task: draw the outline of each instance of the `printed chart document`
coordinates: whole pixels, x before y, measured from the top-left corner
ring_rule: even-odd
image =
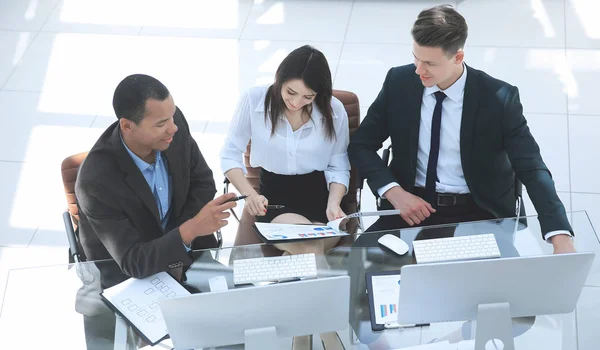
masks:
[[[144,340],[153,345],[157,343],[168,336],[168,331],[158,304],[158,300],[179,296],[190,295],[190,293],[178,283],[175,279],[165,272],[161,272],[143,279],[139,279],[131,278],[117,285],[103,291],[101,295],[108,305],[130,323]]]
[[[263,223],[259,222],[255,223],[255,228],[264,239],[269,242],[277,242],[294,241],[308,239],[315,239],[342,236],[349,234],[341,229],[348,220],[366,216],[374,216],[399,215],[399,210],[383,210],[385,211],[367,212],[358,212],[329,222],[325,225],[288,224]]]
[[[398,273],[391,275],[375,275],[371,277],[372,285],[372,294],[376,324],[388,324],[397,323],[398,318],[397,309],[397,305],[400,293],[400,283],[401,277]]]
[[[371,325],[372,330],[377,331],[393,328],[402,328],[428,326],[430,324],[398,324],[398,310],[397,306],[400,296],[401,275],[399,270],[394,271],[387,271],[369,272],[365,273],[367,292],[369,299],[369,305]]]
[[[266,223],[256,222],[255,226],[257,230],[264,239],[269,242],[297,241],[299,240],[325,238],[349,235],[345,232],[334,231],[331,227],[325,225],[309,225],[287,224],[282,224]]]

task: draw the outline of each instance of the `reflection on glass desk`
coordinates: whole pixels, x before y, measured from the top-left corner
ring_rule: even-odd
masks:
[[[129,328],[106,307],[98,295],[101,290],[125,279],[113,261],[96,261],[76,265],[62,265],[10,270],[0,315],[0,349],[32,349],[49,348],[72,349],[118,349],[147,348]],[[337,247],[323,255],[317,255],[318,278],[342,275],[349,275],[351,279],[349,323],[348,330],[337,332],[346,349],[394,349],[411,347],[432,342],[449,340],[453,342],[471,339],[470,322],[435,323],[428,327],[389,330],[377,332],[371,330],[368,302],[365,285],[365,272],[399,270],[403,265],[416,263],[412,252],[412,240],[491,233],[495,235],[502,257],[531,256],[552,253],[552,245],[543,241],[537,217],[526,217],[527,226],[520,222],[515,233],[515,219],[502,219],[420,228],[403,229],[398,233],[411,249],[407,254],[400,256],[381,250],[376,239],[391,231],[360,234],[355,237],[353,245]],[[550,315],[513,319],[513,331],[516,349],[598,349],[600,342],[596,323],[592,323],[600,313],[600,304],[597,300],[600,290],[600,262],[595,260],[575,312],[563,315]],[[259,244],[244,246],[221,248],[218,255],[216,249],[192,252],[196,262],[187,270],[185,286],[192,292],[209,292],[208,279],[217,276],[225,276],[229,289],[253,287],[233,285],[233,261],[237,259],[273,256],[281,252],[268,245]],[[578,251],[600,251],[600,244],[586,212],[568,213],[575,233],[575,246]],[[323,349],[317,334],[313,338],[314,349]]]

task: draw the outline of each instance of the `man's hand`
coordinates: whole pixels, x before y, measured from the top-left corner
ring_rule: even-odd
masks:
[[[559,234],[550,238],[551,241],[554,248],[554,254],[572,253],[576,252],[571,236],[566,234]]]
[[[227,211],[237,206],[236,202],[224,202],[237,196],[235,193],[227,193],[216,198],[205,205],[196,216],[187,221],[180,226],[180,234],[184,243],[188,245],[198,236],[203,236],[212,234],[227,224],[227,219],[231,214]]]
[[[421,198],[410,193],[398,186],[395,186],[384,193],[384,197],[393,205],[395,209],[400,211],[400,216],[411,226],[419,224],[431,215],[431,213],[435,213],[436,211],[430,204]]]

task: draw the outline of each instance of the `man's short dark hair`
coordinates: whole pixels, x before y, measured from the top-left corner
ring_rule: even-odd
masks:
[[[414,40],[419,46],[430,47],[440,47],[447,56],[451,56],[464,47],[468,34],[468,27],[464,17],[457,12],[451,5],[440,5],[422,11],[418,16],[414,24],[411,32]]]
[[[160,101],[164,101],[169,97],[170,93],[166,86],[156,79],[150,76],[142,74],[136,74],[125,77],[119,84],[115,90],[113,97],[113,108],[118,119],[125,118],[132,121],[137,124],[141,122],[145,113],[145,104],[148,99],[154,99]]]

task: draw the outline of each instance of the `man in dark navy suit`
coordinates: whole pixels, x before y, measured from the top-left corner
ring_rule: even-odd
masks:
[[[463,48],[467,38],[468,28],[464,18],[450,6],[444,5],[421,11],[412,29],[414,64],[392,68],[388,73],[382,88],[357,131],[352,136],[348,151],[351,161],[368,183],[375,195],[384,199],[383,207],[399,209],[402,215],[383,217],[370,227],[370,231],[402,228],[410,226],[443,224],[515,216],[515,177],[524,184],[537,211],[544,239],[553,244],[555,253],[573,252],[572,231],[563,205],[557,195],[551,174],[542,159],[539,148],[527,125],[517,88],[466,65]],[[387,137],[391,138],[393,158],[389,167],[376,155]]]

